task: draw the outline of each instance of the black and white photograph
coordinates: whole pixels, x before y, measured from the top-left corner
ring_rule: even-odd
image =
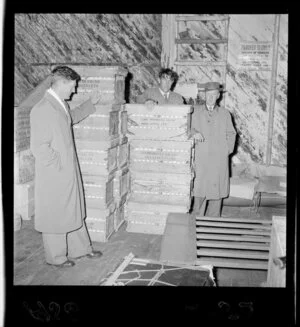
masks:
[[[201,13],[201,5],[195,12],[175,13],[14,13],[14,75],[13,228],[13,287],[25,286],[29,293],[31,287],[84,286],[99,290],[99,296],[143,289],[147,286],[166,286],[150,288],[163,294],[173,287],[184,292],[190,289],[196,294],[213,294],[220,289],[232,294],[239,289],[262,292],[285,291],[289,286],[296,287],[296,209],[287,207],[288,109],[289,16],[288,11],[263,13]],[[32,302],[20,299],[24,314],[35,321],[49,322],[79,309],[75,300],[59,303],[54,300]],[[219,315],[228,321],[251,319],[254,303],[242,297],[233,304],[221,298],[206,316]],[[292,238],[290,276],[289,282],[287,277],[288,237]],[[192,304],[184,306],[186,311],[193,311]],[[122,305],[112,296],[114,306]],[[134,318],[134,302],[131,313]],[[133,286],[125,288],[112,286]]]

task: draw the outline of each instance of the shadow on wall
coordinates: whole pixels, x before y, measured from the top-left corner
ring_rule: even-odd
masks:
[[[131,96],[130,92],[131,82],[133,78],[133,74],[130,72],[129,71],[125,78],[125,99],[126,103],[130,103],[130,94]]]
[[[229,176],[232,177],[232,157],[237,154],[238,144],[239,146],[240,140],[240,136],[239,136],[235,120],[233,115],[230,112],[230,114],[234,128],[237,133],[236,135],[236,139],[233,152],[229,155]],[[221,91],[218,99],[216,102],[219,107],[221,102],[222,101],[224,96],[223,96],[226,91]]]

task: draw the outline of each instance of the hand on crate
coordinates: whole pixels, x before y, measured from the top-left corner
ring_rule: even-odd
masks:
[[[153,110],[155,105],[157,105],[157,102],[153,100],[149,100],[151,99],[147,100],[145,103],[145,107],[146,105],[147,110],[151,111]]]
[[[96,90],[91,93],[91,97],[90,98],[93,105],[95,105],[100,101],[101,97],[101,92],[98,90]]]
[[[196,143],[200,141],[200,142],[204,142],[205,140],[205,139],[201,133],[199,132],[193,135],[193,136],[195,140]]]

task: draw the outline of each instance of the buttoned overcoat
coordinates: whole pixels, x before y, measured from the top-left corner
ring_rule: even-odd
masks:
[[[235,140],[236,136],[236,132],[233,126],[230,112],[226,109],[218,106],[209,114],[205,104],[200,106],[195,106],[192,116],[191,130],[193,134],[200,132],[205,138],[205,142],[196,142],[195,149],[195,167],[194,196],[199,197],[205,197],[208,199],[219,199],[229,196],[229,155],[234,149]]]

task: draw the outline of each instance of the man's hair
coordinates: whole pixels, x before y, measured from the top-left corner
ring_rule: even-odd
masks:
[[[169,68],[162,68],[159,73],[159,78],[161,78],[166,75],[170,77],[171,80],[175,83],[177,82],[178,78],[178,74],[176,72]]]
[[[63,78],[71,81],[71,80],[75,81],[73,80],[79,81],[80,79],[80,75],[72,69],[66,66],[58,66],[54,68],[51,73],[53,78],[52,84],[57,80],[61,78]]]

